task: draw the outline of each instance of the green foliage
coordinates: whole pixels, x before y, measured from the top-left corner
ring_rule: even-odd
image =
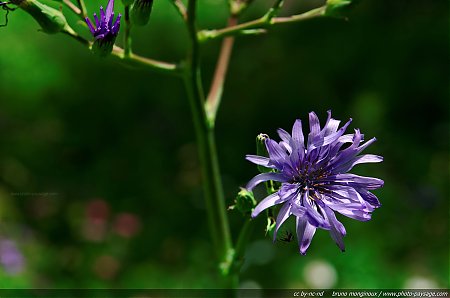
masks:
[[[188,105],[183,99],[183,87],[179,81],[133,69],[93,56],[80,45],[63,35],[48,36],[37,32],[35,21],[24,14],[11,13],[8,28],[1,28],[2,44],[0,48],[0,185],[1,236],[15,239],[26,260],[26,269],[15,275],[8,274],[0,265],[0,285],[5,288],[102,287],[144,288],[161,287],[184,288],[209,288],[217,282],[212,274],[216,269],[208,233],[204,205],[201,199],[201,178]],[[378,137],[370,151],[385,156],[385,162],[377,166],[354,169],[359,174],[367,174],[384,179],[387,185],[378,193],[382,207],[374,211],[372,221],[361,223],[342,216],[337,218],[347,227],[346,253],[339,252],[326,231],[318,231],[306,256],[299,256],[296,243],[273,242],[265,233],[267,218],[255,218],[253,234],[241,273],[243,282],[252,281],[264,288],[312,288],[309,271],[318,261],[331,267],[336,276],[333,288],[404,288],[409,281],[420,278],[437,287],[448,288],[448,197],[448,131],[449,123],[447,70],[442,63],[448,60],[448,5],[429,1],[408,2],[367,0],[349,12],[351,23],[324,18],[297,25],[281,27],[269,35],[237,39],[227,79],[224,101],[216,125],[219,156],[227,203],[231,204],[237,189],[256,173],[254,166],[244,160],[244,156],[255,152],[254,136],[262,131],[275,138],[277,127],[289,128],[296,118],[304,118],[310,110],[320,111],[322,121],[328,108],[340,119],[352,117],[368,138]],[[152,16],[152,26],[136,27],[134,43],[137,53],[174,62],[183,55],[183,48],[187,43],[182,23],[167,1],[156,1]],[[213,1],[199,7],[201,29],[225,23],[226,5]],[[119,213],[132,213],[140,219],[140,230],[129,239],[116,232]],[[104,200],[109,208],[103,224],[87,222],[87,209],[91,201]],[[213,71],[219,43],[203,45],[205,76]],[[245,18],[258,17],[263,10],[263,1],[254,1],[255,8],[246,12]],[[229,211],[233,232],[241,229],[242,215]],[[15,192],[58,193],[53,196],[12,196]],[[88,228],[102,226],[102,238],[93,238]],[[90,11],[98,11],[99,2],[87,2]]]

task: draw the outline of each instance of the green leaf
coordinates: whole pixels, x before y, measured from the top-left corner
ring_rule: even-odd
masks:
[[[43,32],[51,34],[57,33],[69,26],[64,15],[60,11],[39,2],[35,0],[16,0],[12,2],[17,5],[28,13],[38,22],[41,27]]]

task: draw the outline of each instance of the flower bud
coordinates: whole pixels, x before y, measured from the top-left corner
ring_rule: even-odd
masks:
[[[356,3],[359,0],[327,0],[326,5],[325,15],[327,16],[338,17],[342,17],[343,13],[343,11],[349,7],[350,6]]]
[[[117,36],[119,32],[120,28],[120,24],[121,14],[118,15],[114,22],[114,0],[109,0],[106,11],[100,6],[100,19],[94,12],[95,28],[89,18],[85,19],[90,31],[95,39],[92,48],[93,53],[103,57],[111,53]]]
[[[253,1],[254,0],[232,0],[228,3],[230,3],[230,8],[232,15],[234,15],[236,16],[242,13]]]
[[[146,25],[149,21],[150,16],[152,9],[153,4],[153,0],[135,0],[133,5],[130,11],[131,19],[132,23],[138,25],[142,26]]]
[[[246,188],[241,188],[235,200],[235,204],[230,208],[232,209],[236,209],[242,213],[242,214],[246,215],[250,214],[252,210],[256,205],[257,203],[252,192],[245,189]]]
[[[44,32],[51,34],[57,33],[69,26],[64,15],[60,11],[41,3],[36,0],[12,0],[12,3],[18,6],[24,10],[32,16],[39,24]]]
[[[257,155],[267,157],[269,156],[268,153],[266,146],[266,140],[270,138],[269,137],[267,134],[265,134],[262,133],[258,135],[256,139],[256,147]],[[260,172],[262,173],[266,173],[271,171],[271,169],[263,166],[258,165],[257,167]]]

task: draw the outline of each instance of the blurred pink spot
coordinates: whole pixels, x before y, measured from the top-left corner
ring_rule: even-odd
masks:
[[[139,218],[135,215],[131,213],[120,213],[116,218],[115,222],[114,227],[115,232],[119,235],[126,238],[130,238],[134,236],[140,230],[140,226],[141,226]]]
[[[109,216],[110,212],[110,209],[108,203],[101,199],[97,199],[88,203],[87,207],[86,208],[86,216],[88,220],[89,221],[93,223],[98,222],[105,222]]]
[[[82,234],[85,239],[96,242],[100,242],[104,240],[107,230],[107,220],[110,214],[110,208],[107,202],[101,199],[97,199],[92,201],[87,204],[85,213],[86,217],[83,224],[82,230]]]

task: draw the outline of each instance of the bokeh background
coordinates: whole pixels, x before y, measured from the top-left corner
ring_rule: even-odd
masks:
[[[0,288],[94,288],[98,287],[149,288],[210,288],[215,286],[213,254],[207,228],[192,121],[182,82],[178,79],[123,66],[110,59],[99,59],[68,36],[39,33],[37,23],[21,10],[10,13],[8,26],[0,29]],[[448,1],[363,0],[348,12],[348,20],[318,19],[276,28],[266,35],[237,38],[229,71],[223,102],[217,121],[217,143],[227,201],[230,206],[237,192],[258,170],[244,159],[245,154],[255,153],[255,136],[262,131],[274,137],[278,127],[289,130],[296,118],[305,119],[309,111],[316,111],[323,122],[329,108],[337,119],[354,119],[350,129],[359,128],[369,138],[376,136],[378,141],[366,151],[384,156],[385,163],[357,167],[353,172],[385,179],[385,187],[375,192],[384,206],[375,211],[371,221],[362,223],[340,216],[347,229],[346,252],[342,254],[325,231],[318,231],[306,256],[299,256],[297,243],[272,242],[264,235],[265,219],[257,219],[241,276],[242,287],[281,288],[449,288],[449,283],[449,157],[449,90]],[[187,44],[186,29],[168,1],[155,1],[150,26],[134,29],[134,51],[139,54],[174,62],[183,58]],[[203,0],[199,10],[201,28],[223,27],[227,21],[226,0]],[[204,82],[209,84],[221,42],[215,41],[203,46]],[[321,5],[323,1],[287,1],[282,15],[302,12]],[[260,16],[272,1],[255,0],[254,6],[242,18],[248,20]],[[236,212],[229,212],[233,235],[237,234],[244,218]],[[72,16],[68,19],[77,31],[88,38],[87,28]],[[87,3],[90,15],[107,2],[94,0]],[[121,10],[122,4],[117,0],[116,9]]]

